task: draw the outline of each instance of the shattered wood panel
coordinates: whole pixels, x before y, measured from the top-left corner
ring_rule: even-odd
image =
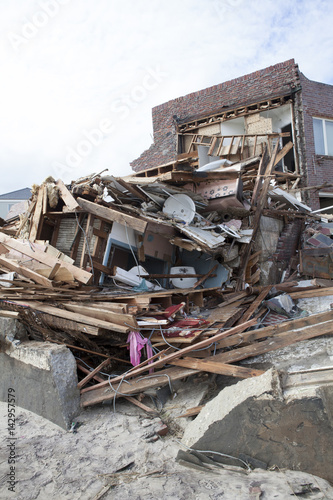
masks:
[[[320,278],[331,279],[333,275],[333,250],[329,248],[330,249],[313,249],[316,251],[312,251],[307,249],[300,252],[300,269],[302,274],[310,276],[313,278],[315,277]]]

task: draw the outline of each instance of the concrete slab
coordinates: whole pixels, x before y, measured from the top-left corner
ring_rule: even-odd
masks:
[[[321,386],[312,387],[311,393],[305,391],[301,383],[285,400],[277,371],[271,369],[258,377],[245,380],[224,389],[206,405],[196,419],[189,424],[184,434],[183,444],[197,450],[209,450],[231,456],[239,459],[245,456],[251,457],[264,463],[269,467],[287,468],[315,474],[329,481],[333,482],[333,473],[331,465],[333,461],[333,384],[326,383]],[[213,454],[214,459],[225,463],[226,459]]]
[[[70,427],[72,420],[80,412],[79,401],[79,391],[77,387],[77,374],[74,356],[66,347],[47,342],[25,341],[17,343],[17,339],[12,342],[8,342],[8,333],[6,333],[6,343],[2,333],[2,352],[0,352],[0,363],[1,367],[0,380],[0,399],[6,402],[8,397],[8,389],[12,389],[11,394],[15,394],[15,404],[47,419],[61,427],[66,429]],[[17,325],[12,325],[14,331]],[[11,327],[7,325],[8,332]]]

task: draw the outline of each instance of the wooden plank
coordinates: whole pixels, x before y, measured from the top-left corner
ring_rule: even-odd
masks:
[[[15,311],[4,310],[0,309],[0,317],[3,317],[13,319],[17,319],[19,317],[19,313]]]
[[[109,235],[110,234],[104,231],[105,230],[98,229],[94,227],[93,230],[93,235],[98,236],[100,238],[107,240]]]
[[[71,311],[91,317],[105,321],[109,321],[115,324],[121,325],[125,325],[135,329],[139,328],[135,317],[129,314],[125,314],[111,311],[112,310],[106,310],[101,307],[90,307],[86,305],[81,305],[69,303],[65,303],[64,306],[67,310]]]
[[[113,269],[106,266],[105,266],[96,260],[96,258],[92,258],[93,265],[94,269],[95,269],[102,272],[107,275],[112,275],[113,271]]]
[[[59,262],[55,263],[49,274],[48,279],[53,280],[55,277],[57,273],[61,266],[61,264],[62,263]]]
[[[123,398],[142,409],[148,413],[153,414],[158,414],[158,411],[151,408],[144,404],[140,401],[137,399],[131,396],[126,396]]]
[[[105,310],[110,310],[116,313],[126,314],[128,311],[128,305],[127,303],[107,302],[102,301],[94,302],[96,303],[89,301],[89,306],[93,308],[101,308]],[[76,302],[79,305],[81,305],[85,303],[85,301],[81,302]],[[74,304],[75,302],[71,302]]]
[[[76,266],[65,260],[53,257],[53,256],[46,252],[42,252],[38,249],[34,249],[32,244],[32,248],[28,245],[22,243],[1,233],[0,234],[0,242],[6,245],[6,247],[14,249],[27,256],[52,268],[55,264],[60,263],[62,267],[64,267],[69,270],[74,277],[80,282],[85,284],[89,284],[92,279],[92,274],[84,270],[80,269]]]
[[[48,194],[46,186],[43,190],[43,200],[42,209],[42,213],[44,216],[47,212],[48,204]]]
[[[15,261],[7,258],[0,254],[0,264],[11,271],[13,271],[27,278],[31,279],[37,283],[42,285],[48,288],[53,288],[53,282],[50,280],[42,276],[36,272],[32,270],[27,268],[21,264],[19,264]]]
[[[52,328],[58,329],[62,331],[83,333],[91,335],[98,336],[99,334],[99,328],[82,323],[69,319],[59,317],[45,313],[39,312],[38,315],[42,322]],[[47,340],[52,340],[51,338]]]
[[[212,268],[201,278],[194,284],[194,288],[196,288],[202,284],[217,268],[218,266],[218,264],[217,264]]]
[[[289,295],[295,300],[297,299],[308,298],[316,297],[327,296],[333,295],[333,287],[330,287],[326,288],[320,288],[309,290],[291,292]]]
[[[209,359],[202,360],[198,359],[185,357],[184,359],[177,359],[170,362],[171,365],[181,366],[183,367],[190,368],[217,374],[239,378],[248,378],[257,376],[262,375],[264,371],[250,368],[222,363],[214,361],[215,357],[213,356]]]
[[[241,299],[243,299],[248,296],[248,293],[245,291],[241,291],[243,292],[237,292],[231,295],[233,296],[229,297],[228,295],[228,297],[225,301],[218,305],[219,308],[222,308],[227,306],[235,302],[237,302]]]
[[[253,344],[244,347],[240,347],[231,351],[218,354],[214,357],[214,361],[219,361],[223,363],[233,363],[247,358],[252,357],[285,347],[297,342],[313,338],[327,334],[333,334],[333,320],[317,325],[310,326],[301,330],[293,331],[288,331],[278,334],[272,338]],[[202,361],[204,364],[205,360]]]
[[[43,198],[44,187],[43,185],[39,187],[36,204],[33,217],[32,219],[32,223],[29,238],[33,243],[37,238],[40,222],[42,214]]]
[[[251,318],[251,317],[262,302],[266,297],[272,288],[272,285],[265,287],[258,296],[249,307],[242,317],[239,321],[243,323],[244,322]]]
[[[145,230],[148,223],[142,219],[131,216],[118,211],[111,208],[105,207],[96,203],[91,202],[82,198],[77,198],[77,201],[82,209],[108,222],[116,222],[124,226],[128,225],[127,226],[139,232],[143,233]]]
[[[70,211],[74,211],[79,209],[81,207],[80,206],[70,192],[65,185],[62,180],[59,179],[56,183],[60,193],[60,195],[66,206]]]
[[[210,156],[213,155],[214,150],[216,145],[216,143],[218,139],[215,135],[213,138],[207,154]]]
[[[264,176],[264,181],[259,194],[259,183],[262,178],[257,178],[256,185],[257,190],[255,200],[252,196],[252,207],[256,206],[255,214],[252,225],[253,225],[253,231],[251,241],[247,246],[244,253],[241,258],[241,262],[240,266],[241,272],[238,278],[237,289],[242,289],[245,285],[245,276],[251,251],[259,229],[261,216],[266,203],[267,203],[267,196],[271,178],[271,174],[278,149],[279,143],[277,142],[274,148],[272,155],[269,160],[267,153],[267,149],[266,147],[262,159],[261,169],[265,167]]]
[[[28,220],[31,214],[34,210],[36,205],[36,199],[33,199],[31,202],[27,211],[23,216],[18,228],[16,232],[16,236],[18,237],[20,235],[21,231]]]
[[[247,344],[266,337],[272,337],[280,333],[288,332],[301,329],[310,326],[320,324],[324,322],[333,320],[333,311],[328,311],[317,315],[313,315],[303,318],[299,318],[295,320],[290,320],[286,317],[286,321],[273,325],[248,332],[244,332],[222,340],[217,343],[216,349]]]
[[[108,358],[101,363],[85,377],[78,383],[77,387],[80,389],[81,389],[97,374],[106,366],[110,364],[111,360],[112,359]]]
[[[276,158],[274,162],[274,168],[283,158],[293,147],[293,143],[294,142],[290,141],[278,152]]]
[[[88,215],[87,222],[85,230],[85,236],[83,240],[83,246],[80,261],[80,267],[84,269],[85,269],[88,257],[90,243],[93,233],[93,227],[95,216],[90,213]]]
[[[121,380],[115,381],[111,379],[111,383],[114,390],[110,387],[107,381],[105,386],[97,389],[97,387],[102,385],[97,383],[93,391],[86,392],[82,391],[81,400],[81,406],[85,407],[100,403],[108,400],[112,400],[116,397],[120,397],[124,394],[129,395],[137,394],[156,387],[166,385],[171,381],[172,382],[197,373],[197,370],[193,370],[179,367],[173,367],[158,372],[158,374],[147,377],[140,377],[137,379],[133,379],[130,384],[122,383]]]
[[[176,417],[174,418],[181,418],[190,417],[198,415],[205,406],[206,405],[201,405],[189,409],[184,413],[183,414]]]
[[[149,359],[142,363],[142,367],[137,367],[123,375],[115,378],[114,381],[115,383],[120,381],[143,373],[149,369],[157,368],[166,364],[170,363],[170,361],[180,357],[194,350],[205,348],[213,343],[236,333],[242,332],[248,328],[256,323],[256,318],[241,325],[236,326],[225,332],[222,332],[215,335],[199,342],[195,344],[184,348],[178,351],[164,356],[160,359],[151,363]],[[98,384],[99,387],[101,387],[105,384]],[[89,390],[90,388],[85,389]]]
[[[117,177],[116,180],[120,185],[126,189],[133,195],[136,197],[145,201],[149,201],[149,200],[148,196],[143,193],[139,188],[129,183],[128,183],[123,179],[119,177]]]
[[[47,313],[55,316],[85,324],[104,329],[116,331],[122,333],[128,333],[130,330],[130,328],[110,322],[97,319],[82,314],[71,312],[66,310],[51,306],[36,302],[26,301],[22,302],[18,301],[14,301],[19,305],[27,305],[32,309]]]

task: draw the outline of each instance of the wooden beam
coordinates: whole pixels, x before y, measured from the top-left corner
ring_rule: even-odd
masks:
[[[103,384],[96,384],[93,391],[87,392],[82,391],[81,400],[81,406],[85,407],[100,403],[108,400],[112,400],[116,397],[121,397],[124,395],[131,395],[143,392],[156,387],[166,385],[170,382],[176,381],[191,375],[198,373],[198,371],[179,367],[173,367],[158,372],[158,374],[147,377],[140,377],[137,379],[133,379],[130,384],[122,383],[118,379],[118,383],[111,379],[111,383],[115,390],[110,387],[108,381],[104,387],[96,389]]]
[[[311,326],[295,331],[292,330],[277,334],[272,338],[243,347],[240,347],[231,351],[218,354],[214,357],[215,361],[219,361],[223,363],[233,363],[247,358],[252,357],[285,347],[294,343],[324,335],[333,333],[333,321],[329,321]],[[202,361],[204,364],[205,360]]]
[[[181,366],[183,367],[190,368],[217,374],[239,378],[248,378],[257,376],[262,375],[265,371],[260,370],[218,362],[214,361],[214,355],[204,361],[199,359],[191,358],[177,359],[170,362],[171,365]]]
[[[86,305],[81,304],[81,305],[69,303],[64,303],[64,307],[68,310],[80,314],[105,321],[109,321],[115,324],[121,325],[125,325],[135,329],[139,328],[135,317],[129,314],[125,314],[111,311],[112,310],[103,309],[103,306],[90,307]]]
[[[194,284],[194,288],[196,288],[202,284],[217,268],[218,266],[218,264],[217,264],[212,268],[202,277]]]
[[[265,287],[243,315],[240,321],[242,323],[248,320],[249,320],[256,310],[261,304],[262,302],[266,297],[272,288],[272,285]]]
[[[60,193],[60,195],[66,206],[69,210],[74,211],[80,208],[80,206],[70,192],[65,185],[62,180],[59,179],[56,183]]]
[[[116,222],[122,225],[127,226],[139,232],[143,233],[145,230],[148,223],[140,218],[136,218],[132,216],[125,214],[117,210],[100,205],[96,203],[91,202],[82,198],[77,198],[77,201],[82,209],[108,222]]]
[[[124,375],[117,377],[113,380],[115,383],[131,377],[139,375],[152,368],[157,368],[166,364],[168,364],[173,360],[181,357],[190,352],[194,350],[203,348],[207,347],[213,343],[232,335],[243,331],[252,326],[256,323],[256,319],[247,322],[241,325],[236,326],[225,332],[222,332],[215,335],[199,342],[195,344],[184,348],[178,351],[164,356],[160,359],[151,363],[150,364],[151,358],[142,363],[142,367],[136,367],[132,370],[128,372]],[[99,387],[102,387],[108,384],[98,384]],[[90,388],[85,389],[89,390]]]
[[[6,268],[34,281],[35,282],[44,286],[47,288],[53,288],[53,282],[34,271],[22,265],[11,259],[8,259],[2,255],[0,255],[0,264]]]
[[[25,305],[30,307],[31,309],[47,313],[57,317],[61,317],[62,318],[93,326],[98,328],[115,331],[122,333],[128,333],[130,330],[130,328],[107,321],[99,320],[83,314],[76,313],[55,307],[43,304],[38,302],[26,301],[21,302],[17,300],[14,302],[19,305]]]
[[[323,288],[308,290],[300,291],[302,290],[291,292],[289,295],[295,300],[305,298],[319,297],[324,296],[328,296],[333,295],[333,287],[329,287],[327,288]]]
[[[290,141],[279,151],[274,162],[274,168],[282,159],[293,147],[293,143],[294,142]]]
[[[45,185],[44,187],[43,185],[39,187],[36,204],[33,217],[31,226],[30,231],[29,239],[33,242],[37,239],[37,234],[38,236],[40,222],[42,215],[43,199],[44,195],[44,191]]]
[[[83,379],[78,383],[77,387],[80,389],[81,389],[97,374],[106,366],[110,364],[111,360],[112,359],[108,358],[101,363],[93,370]]]
[[[333,311],[327,311],[319,314],[293,320],[286,318],[286,320],[280,323],[248,332],[241,333],[225,339],[223,339],[217,343],[217,349],[228,347],[248,344],[264,338],[273,337],[277,334],[297,330],[328,321],[333,320]]]

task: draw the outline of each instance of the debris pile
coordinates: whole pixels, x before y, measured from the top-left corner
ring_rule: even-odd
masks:
[[[233,162],[223,159],[198,167],[197,155],[190,153],[174,162],[122,178],[100,173],[79,179],[66,186],[62,181],[49,178],[40,186],[35,186],[28,210],[19,216],[2,222],[0,234],[0,305],[2,315],[17,318],[26,326],[31,339],[49,341],[67,345],[77,358],[83,407],[122,396],[149,411],[141,396],[148,388],[169,384],[173,381],[201,371],[244,378],[260,375],[263,371],[234,364],[244,359],[332,331],[333,314],[329,311],[308,317],[297,305],[298,298],[333,294],[331,263],[333,225],[325,215],[325,221],[291,193],[290,188],[299,181],[299,174],[279,171],[276,167],[291,146],[280,149],[279,134],[273,134],[259,155]]]

